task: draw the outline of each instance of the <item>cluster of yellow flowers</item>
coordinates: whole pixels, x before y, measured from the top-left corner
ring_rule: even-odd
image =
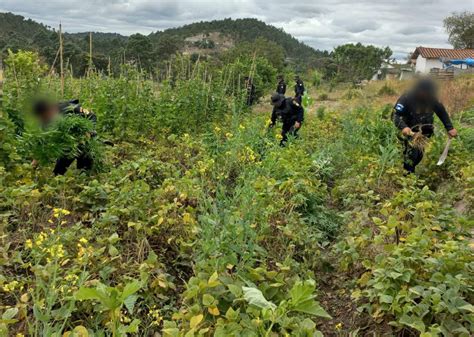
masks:
[[[70,211],[69,211],[65,209],[58,208],[54,208],[53,211],[53,215],[55,218],[59,218],[61,216],[66,216],[70,214]]]
[[[72,283],[74,283],[80,278],[75,274],[70,274],[66,275],[64,279],[66,279],[64,280]]]
[[[243,152],[239,157],[240,160],[243,161],[250,162],[254,162],[256,161],[256,157],[255,153],[252,148],[251,148],[248,146],[246,146],[243,151]]]
[[[157,326],[162,322],[163,318],[159,309],[154,305],[149,309],[148,316],[153,319],[152,324],[152,325]]]
[[[214,164],[215,163],[214,159],[211,159],[205,162],[203,161],[198,161],[197,164],[199,172],[202,174],[206,173]]]
[[[78,249],[77,258],[79,262],[83,262],[84,259],[93,253],[93,247],[89,246],[90,247],[86,247],[88,241],[86,238],[82,237],[83,238],[80,238],[78,243],[77,244]]]
[[[4,285],[3,286],[2,288],[4,292],[11,292],[15,290],[18,287],[19,283],[18,281],[14,280],[15,281],[11,281],[11,282]]]
[[[47,234],[43,232],[41,232],[36,239],[34,243],[37,246],[41,246],[46,239],[47,238]]]
[[[51,258],[61,258],[65,256],[65,251],[63,245],[64,244],[56,244],[54,245],[53,245],[47,249],[46,250],[49,254]]]

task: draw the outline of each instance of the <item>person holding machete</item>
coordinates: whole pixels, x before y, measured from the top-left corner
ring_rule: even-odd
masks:
[[[400,97],[394,108],[393,117],[393,121],[396,127],[401,131],[404,137],[404,167],[408,174],[414,173],[417,165],[423,160],[423,150],[410,143],[409,139],[418,133],[429,139],[434,134],[434,113],[441,120],[447,132],[450,139],[455,138],[458,133],[454,127],[448,114],[443,104],[438,99],[437,87],[433,80],[425,78],[418,81],[411,90]],[[449,150],[449,141],[447,150]]]

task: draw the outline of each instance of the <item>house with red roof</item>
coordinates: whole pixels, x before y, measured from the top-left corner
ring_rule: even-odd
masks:
[[[425,74],[430,73],[432,69],[443,69],[446,62],[450,60],[455,60],[474,59],[474,49],[451,49],[433,48],[421,47],[421,46],[416,48],[414,52],[411,56],[411,62],[414,67],[416,72]],[[463,69],[468,66],[461,64],[453,66],[458,68]]]

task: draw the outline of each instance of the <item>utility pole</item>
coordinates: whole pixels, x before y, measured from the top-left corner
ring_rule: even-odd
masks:
[[[62,25],[60,22],[59,29],[59,33],[60,53],[60,67],[61,87],[61,97],[64,98],[64,70],[63,51],[63,42],[62,29]]]

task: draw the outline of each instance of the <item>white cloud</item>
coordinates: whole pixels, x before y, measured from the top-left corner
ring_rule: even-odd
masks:
[[[470,1],[457,3],[449,0],[360,0],[356,2],[349,0],[300,0],[294,3],[284,0],[226,0],[222,1],[210,0],[83,0],[79,1],[41,0],[0,0],[0,11],[9,11],[23,15],[51,26],[57,26],[61,19],[66,32],[90,31],[117,32],[128,35],[137,32],[147,34],[153,31],[179,26],[197,21],[230,18],[254,17],[281,28],[314,48],[330,50],[340,44],[354,42],[391,47],[397,56],[402,57],[419,45],[448,47],[447,37],[442,26],[442,19],[451,12],[468,10]]]

